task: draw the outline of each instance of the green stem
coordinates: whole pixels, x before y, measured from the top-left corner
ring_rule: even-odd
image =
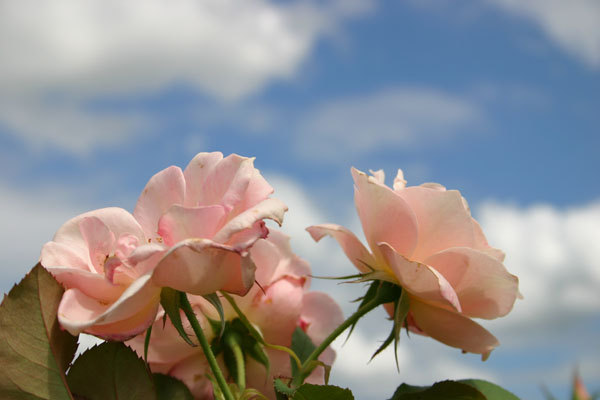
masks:
[[[197,319],[190,303],[185,293],[181,293],[181,306],[197,337],[210,367],[221,390],[226,400],[235,400],[235,399],[228,385],[213,353],[206,337]]]
[[[300,370],[305,371],[311,362],[317,359],[322,352],[341,334],[349,327],[355,323],[363,316],[378,306],[382,304],[380,300],[376,298],[365,304],[349,317],[330,334],[305,360]],[[304,378],[303,373],[299,373],[292,383],[292,387],[302,385]]]
[[[245,362],[244,355],[241,348],[238,335],[234,333],[226,334],[225,340],[226,344],[232,351],[235,359],[236,365],[236,370],[237,374],[236,381],[239,387],[240,391],[244,391],[246,385],[245,368]]]

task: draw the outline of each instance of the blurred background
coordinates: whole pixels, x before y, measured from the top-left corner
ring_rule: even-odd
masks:
[[[540,385],[546,385],[557,397],[566,399],[575,366],[592,392],[600,387],[600,30],[600,3],[596,0],[407,0],[403,1],[345,0],[299,1],[235,0],[0,0],[0,289],[6,293],[37,261],[41,247],[66,219],[93,208],[119,206],[132,211],[140,191],[153,174],[170,165],[184,166],[199,151],[219,151],[257,157],[255,163],[289,207],[284,227],[296,252],[311,262],[315,275],[347,275],[355,272],[332,239],[313,244],[304,227],[331,221],[361,232],[354,208],[350,167],[386,170],[389,184],[400,167],[411,186],[432,180],[463,192],[492,245],[507,252],[506,267],[520,278],[523,297],[508,317],[484,323],[502,342],[487,362],[417,335],[403,336],[399,347],[400,371],[396,371],[391,349],[368,364],[370,356],[392,328],[381,310],[362,321],[344,348],[340,340],[331,382],[351,388],[358,399],[388,399],[400,383],[430,384],[439,379],[477,377],[496,381],[524,399],[543,399]],[[329,292],[340,302],[347,316],[357,306],[349,302],[364,293],[364,287],[314,279],[313,288]]]

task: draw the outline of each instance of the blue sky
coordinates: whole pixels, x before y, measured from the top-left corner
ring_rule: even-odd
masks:
[[[284,226],[299,254],[311,261],[316,274],[351,273],[351,266],[332,242],[313,244],[302,229],[314,223],[334,222],[360,230],[353,208],[350,166],[364,170],[384,168],[390,178],[401,167],[410,185],[433,181],[461,190],[494,245],[507,251],[506,268],[520,276],[524,300],[517,304],[511,316],[488,324],[503,344],[486,363],[421,338],[402,339],[400,373],[396,373],[391,352],[367,365],[369,356],[388,332],[380,324],[383,314],[373,314],[339,353],[338,372],[334,365],[334,380],[355,390],[358,399],[386,398],[401,381],[423,384],[446,377],[483,376],[501,383],[526,399],[542,399],[539,384],[544,383],[564,398],[575,365],[591,389],[600,387],[600,246],[600,190],[597,174],[600,169],[600,4],[594,0],[383,1],[251,1],[178,0],[167,5],[160,1],[80,1],[71,0],[0,2],[0,183],[0,216],[3,220],[0,287],[5,292],[37,261],[40,247],[67,218],[90,209],[115,205],[131,210],[148,177],[171,164],[183,166],[200,150],[256,156],[256,164],[290,207]],[[313,282],[314,287],[337,295],[347,313],[361,288],[336,285],[328,282]]]

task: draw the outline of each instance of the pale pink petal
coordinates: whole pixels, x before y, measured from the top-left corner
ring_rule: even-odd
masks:
[[[222,225],[226,213],[224,207],[219,205],[196,207],[184,207],[180,205],[173,205],[168,210],[160,219],[158,225],[158,233],[163,239],[166,245],[171,246],[182,240],[189,238],[212,238]]]
[[[213,238],[214,241],[221,243],[227,243],[233,235],[243,230],[253,227],[256,222],[265,219],[271,219],[281,225],[284,213],[287,211],[287,207],[284,203],[277,199],[269,198],[246,210],[232,219],[222,228],[217,233]],[[256,231],[256,240],[261,237],[261,231]]]
[[[266,368],[261,364],[249,357],[247,358],[246,365],[246,371],[247,387],[255,388],[271,400],[276,400],[276,395],[273,386],[273,378],[291,377],[290,356],[284,352],[267,348],[266,351],[270,364],[270,376],[266,377]]]
[[[186,187],[185,192],[185,200],[182,204],[187,207],[195,207],[201,205],[212,205],[220,203],[203,201],[204,189],[205,183],[215,167],[223,158],[222,152],[214,152],[212,153],[199,153],[192,159],[183,172],[185,179],[185,183]]]
[[[248,186],[245,193],[243,203],[239,207],[240,210],[246,209],[251,207],[266,199],[271,194],[274,192],[273,188],[268,183],[260,173],[259,169],[254,169],[253,174],[251,178]]]
[[[474,244],[473,248],[477,250],[482,251],[498,260],[499,262],[503,262],[505,258],[505,254],[502,250],[494,248],[489,245],[480,225],[476,220],[472,218],[473,227],[474,233]]]
[[[506,315],[512,308],[518,294],[518,278],[507,271],[503,264],[496,259],[482,252],[468,248],[460,247],[454,247],[440,252],[428,258],[425,262],[434,268],[445,277],[457,293],[464,314],[473,317],[491,319]]]
[[[411,296],[410,301],[410,309],[415,322],[421,330],[433,338],[447,345],[461,349],[467,352],[481,354],[485,358],[493,349],[499,345],[498,341],[494,336],[481,326],[470,319],[460,314],[430,305],[417,300]]]
[[[271,278],[271,283],[283,277],[290,277],[307,282],[306,284],[308,288],[309,277],[311,273],[311,268],[307,261],[301,258],[293,252],[290,243],[290,237],[278,230],[270,230],[269,236],[266,240],[276,246],[280,261]],[[256,244],[255,244],[251,251],[254,255],[253,249],[255,248]]]
[[[246,229],[243,229],[235,233],[227,239],[227,243],[230,244],[240,251],[246,251],[250,249],[258,240],[267,238],[270,232],[263,220],[259,220],[254,222],[252,226]]]
[[[411,261],[399,254],[390,246],[386,243],[380,243],[379,248],[401,287],[409,292],[411,295],[416,296],[426,301],[435,303],[439,306],[450,306],[460,312],[461,306],[457,294],[445,278],[433,268],[425,264]]]
[[[301,314],[303,300],[304,288],[296,282],[286,279],[282,279],[265,288],[265,294],[259,294],[258,298],[253,300],[254,307],[249,310],[245,310],[250,320],[260,328],[267,343],[290,346],[292,334],[296,327]]]
[[[145,275],[133,282],[121,295],[116,302],[106,305],[86,295],[78,289],[70,289],[66,291],[59,307],[59,320],[62,326],[74,335],[83,331],[107,338],[124,340],[145,330],[153,321],[158,307],[160,294],[160,287],[155,286],[151,280],[149,275]]]
[[[68,247],[76,254],[85,260],[88,258],[84,258],[83,254],[88,254],[88,248],[80,230],[80,222],[85,219],[90,217],[97,218],[118,238],[123,234],[131,234],[143,240],[144,236],[141,227],[132,215],[127,211],[121,208],[111,207],[91,211],[77,216],[71,219],[61,226],[54,236],[53,241]]]
[[[307,334],[311,339],[315,345],[319,345],[328,335],[344,321],[344,317],[340,307],[330,296],[322,292],[314,291],[305,293],[302,301],[301,320]]]
[[[346,255],[359,271],[366,273],[377,268],[377,264],[373,256],[354,234],[342,226],[334,224],[320,224],[322,225],[311,226],[306,229],[314,240],[318,242],[326,235],[333,237],[339,244]]]
[[[410,206],[417,217],[418,225],[419,239],[416,249],[410,258],[419,261],[423,261],[429,256],[449,247],[461,246],[470,247],[474,245],[474,234],[471,215],[464,208],[462,197],[458,191],[445,191],[423,187],[410,187],[397,192]],[[401,250],[397,249],[403,254]]]
[[[355,184],[355,203],[363,228],[367,240],[372,250],[377,253],[377,243],[384,241],[389,243],[399,252],[406,255],[410,255],[417,244],[417,224],[416,217],[408,204],[395,192],[389,188],[376,182],[376,180],[353,168],[352,172]]]
[[[89,257],[89,253],[81,248],[74,247],[70,247],[62,243],[52,241],[45,244],[42,248],[40,261],[44,267],[61,266],[77,268],[86,271],[91,271],[90,266],[88,261]]]
[[[146,236],[150,239],[156,239],[159,219],[173,204],[183,204],[185,195],[186,184],[183,173],[179,167],[171,166],[154,175],[149,181],[139,197],[133,214],[141,226]]]
[[[196,186],[201,185],[202,190],[197,192],[194,200],[197,206],[222,205],[226,208],[228,212],[243,200],[246,191],[253,174],[253,159],[252,159],[233,154],[224,158],[212,166],[201,182],[197,181],[186,182],[188,186]],[[191,165],[198,165],[193,159]],[[215,160],[218,157],[213,156]]]
[[[257,267],[255,278],[258,283],[263,287],[268,285],[273,282],[272,278],[276,271],[281,261],[281,253],[277,246],[269,240],[263,240],[259,240],[254,244],[250,250],[251,257]],[[271,232],[269,239],[271,239],[274,232]]]
[[[213,388],[210,380],[207,376],[212,373],[206,359],[201,352],[197,352],[193,355],[176,364],[168,373],[170,375],[184,382],[191,392],[195,399],[209,400],[213,400]],[[225,370],[224,365],[220,365],[221,369]]]
[[[54,266],[45,268],[53,275],[53,277],[67,289],[76,288],[80,290],[86,295],[106,303],[111,303],[117,300],[126,288],[122,286],[113,284],[106,279],[103,275],[73,267]]]
[[[248,289],[243,287],[249,279],[243,276],[243,269],[251,268],[248,264],[242,263],[242,258],[238,251],[230,246],[225,245],[206,239],[186,239],[170,249],[160,262],[154,271],[153,278],[157,285],[169,287],[192,294],[200,295],[209,294],[221,290],[231,290],[231,286],[223,287],[235,284],[236,292],[242,291],[244,294]]]
[[[87,245],[91,262],[96,272],[102,274],[104,273],[104,264],[108,257],[110,256],[114,246],[115,236],[99,218],[90,216],[82,219],[79,224],[81,234]]]
[[[229,270],[229,277],[221,289],[223,291],[236,294],[243,297],[253,286],[255,279],[256,266],[248,253],[244,255],[238,258],[236,254],[231,254],[228,256],[230,261],[225,264],[225,268]]]

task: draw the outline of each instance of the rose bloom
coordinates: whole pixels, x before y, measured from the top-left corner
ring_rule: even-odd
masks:
[[[139,199],[133,215],[122,209],[110,208],[90,212],[74,218],[63,225],[52,240],[42,248],[41,262],[66,289],[58,311],[59,323],[73,335],[84,332],[112,340],[126,340],[145,330],[154,321],[158,307],[161,287],[165,286],[199,295],[208,294],[220,290],[241,294],[246,293],[254,282],[254,265],[247,252],[253,243],[269,234],[262,219],[270,218],[280,223],[287,208],[281,201],[268,198],[273,190],[253,165],[253,159],[233,155],[223,158],[222,153],[199,153],[182,172],[178,167],[170,167],[160,172],[150,179]]]
[[[448,190],[439,184],[429,183],[414,187],[407,187],[401,170],[399,170],[392,189],[384,185],[384,171],[377,171],[371,176],[352,168],[355,187],[355,203],[370,250],[363,245],[354,234],[339,225],[325,224],[306,228],[316,241],[328,234],[336,239],[345,253],[360,272],[373,274],[374,278],[389,281],[402,287],[409,300],[409,310],[406,322],[411,331],[431,337],[450,346],[459,348],[466,352],[479,353],[485,359],[499,343],[495,337],[471,318],[492,319],[506,315],[512,308],[518,294],[518,278],[508,272],[503,264],[504,253],[489,246],[479,224],[472,218],[467,203],[458,191]],[[392,316],[393,309],[388,304],[386,308]]]
[[[298,327],[302,328],[317,346],[343,321],[343,315],[338,305],[325,293],[308,291],[310,270],[308,263],[293,253],[289,244],[289,237],[278,231],[272,231],[267,239],[258,241],[249,252],[257,267],[256,280],[261,286],[256,285],[243,297],[234,296],[237,305],[248,319],[262,334],[267,343],[290,347],[293,331]],[[212,399],[212,385],[205,375],[209,368],[201,349],[187,345],[168,321],[164,329],[160,313],[152,329],[148,355],[148,361],[153,372],[167,373],[185,382],[197,399]],[[250,357],[246,356],[246,387],[257,389],[274,400],[273,377],[291,377],[290,357],[286,352],[266,348],[266,352],[270,360],[270,377],[266,376],[266,368]],[[210,339],[215,335],[209,327],[203,314],[213,319],[220,319],[215,310],[205,299],[195,296],[189,296],[203,329]],[[323,384],[324,380],[324,369],[319,366],[306,381]],[[127,343],[139,353],[143,355],[144,339],[141,335]],[[318,359],[330,365],[335,359],[335,352],[329,347]],[[223,304],[226,320],[233,320],[238,316],[223,298]],[[229,377],[222,361],[222,356],[218,356],[221,366],[228,380],[233,381],[233,377]],[[186,321],[183,325],[191,337],[193,333]]]

